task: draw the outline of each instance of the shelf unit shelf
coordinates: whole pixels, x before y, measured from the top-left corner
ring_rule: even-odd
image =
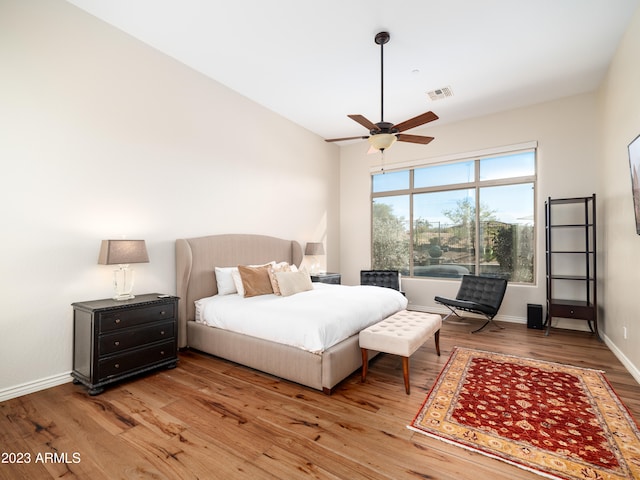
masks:
[[[585,197],[561,198],[548,198],[545,204],[545,231],[547,310],[545,322],[547,336],[550,331],[552,317],[586,320],[591,331],[599,336],[597,321],[597,278],[596,264],[597,260],[596,237],[596,194]]]

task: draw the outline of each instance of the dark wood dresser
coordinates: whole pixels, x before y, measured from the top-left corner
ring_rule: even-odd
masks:
[[[178,297],[165,297],[158,294],[144,294],[127,301],[119,301],[108,299],[73,303],[74,321],[74,344],[72,376],[76,384],[80,383],[86,386],[90,395],[96,395],[103,392],[106,385],[160,367],[174,368],[177,364],[177,311]]]

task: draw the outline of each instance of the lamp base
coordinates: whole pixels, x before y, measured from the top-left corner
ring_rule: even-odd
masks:
[[[119,269],[114,270],[114,286],[115,294],[112,299],[119,301],[129,300],[135,298],[132,293],[134,282],[134,271],[128,268],[128,265],[123,264],[119,266]]]
[[[116,295],[112,297],[113,300],[120,301],[128,300],[136,298],[135,297],[135,296],[131,294],[119,294],[121,295]]]

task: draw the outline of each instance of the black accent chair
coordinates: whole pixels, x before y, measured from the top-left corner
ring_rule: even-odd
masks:
[[[507,280],[502,278],[489,277],[469,275],[464,275],[455,299],[437,296],[435,298],[436,302],[446,306],[451,312],[443,320],[447,320],[452,314],[461,317],[456,310],[460,310],[483,315],[487,318],[485,324],[471,333],[479,332],[487,326],[494,318],[498,312],[506,292],[507,284]],[[503,327],[494,322],[499,328]]]
[[[399,271],[395,270],[361,270],[360,275],[360,285],[367,285],[380,286],[400,290],[399,277]]]

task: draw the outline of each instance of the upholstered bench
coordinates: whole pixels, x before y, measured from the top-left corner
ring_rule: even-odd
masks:
[[[372,350],[402,356],[404,381],[406,393],[410,394],[409,371],[409,357],[433,335],[435,339],[436,352],[440,357],[439,336],[442,320],[440,315],[414,311],[403,310],[394,314],[378,323],[363,330],[359,334],[359,344],[362,354],[362,382],[366,380],[368,365],[368,350]]]

